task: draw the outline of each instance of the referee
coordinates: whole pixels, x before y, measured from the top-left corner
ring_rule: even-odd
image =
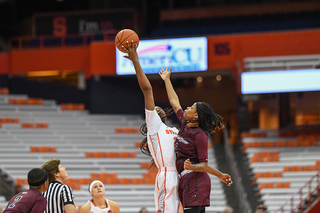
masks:
[[[79,208],[74,202],[74,197],[71,188],[67,185],[63,184],[64,180],[68,177],[66,170],[66,168],[61,166],[59,159],[51,159],[44,164],[41,168],[47,171],[49,178],[49,185],[47,191],[43,194],[47,201],[47,207],[44,213],[79,213]]]

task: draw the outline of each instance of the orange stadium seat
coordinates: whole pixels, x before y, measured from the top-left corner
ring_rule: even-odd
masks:
[[[48,128],[48,123],[36,123],[36,128]]]
[[[265,177],[267,178],[282,177],[282,173],[280,172],[265,172]]]
[[[69,178],[67,179],[63,182],[66,182],[64,183],[70,186],[73,190],[80,190],[81,188],[81,184],[77,181],[78,180],[73,178]]]
[[[0,94],[5,95],[9,94],[9,89],[7,88],[0,88]]]
[[[61,110],[85,110],[85,105],[83,104],[67,103],[61,103],[60,106]]]
[[[9,99],[9,104],[12,105],[23,105],[27,104],[27,100],[25,99]]]
[[[259,185],[260,189],[269,188],[274,188],[274,183],[270,182],[272,183],[260,183]]]
[[[11,118],[3,117],[5,118],[0,118],[0,123],[19,123],[19,118]]]
[[[86,152],[86,157],[89,158],[118,158],[135,158],[136,156],[136,152]]]
[[[251,145],[252,148],[261,148],[262,147],[262,143],[260,142],[252,142]]]
[[[99,173],[91,173],[91,179],[93,180],[97,180],[101,179],[101,174]]]
[[[100,177],[102,178],[100,180],[105,183],[110,184],[117,184],[118,182],[118,178],[116,173],[101,173]]]
[[[34,123],[29,123],[25,122],[27,123],[22,123],[21,126],[23,128],[34,128]]]
[[[276,182],[275,184],[275,188],[289,188],[290,186],[290,182]]]
[[[64,180],[64,183],[68,185],[71,185],[76,183],[76,179],[72,178],[68,178]]]
[[[245,131],[243,131],[242,130],[241,135],[240,137],[242,137],[240,138],[249,137],[249,132]]]
[[[132,178],[131,181],[132,184],[143,184],[144,182],[142,178]]]
[[[264,177],[264,173],[262,172],[256,172],[254,175],[256,180],[257,179],[263,177]]]
[[[155,175],[150,173],[144,173],[143,176],[143,178],[146,184],[154,184],[155,182]]]
[[[285,166],[284,169],[285,172],[297,172],[306,171],[310,168],[308,167],[302,166]],[[310,167],[311,169],[312,167],[312,166]]]
[[[103,152],[93,152],[93,157],[96,158],[102,158],[106,157],[106,154]]]
[[[140,132],[140,128],[138,127],[116,127],[115,130],[116,133],[122,133],[131,134],[135,134]]]
[[[290,147],[297,147],[298,145],[298,141],[296,140],[291,140],[287,142],[287,146]]]
[[[251,147],[251,143],[243,143],[243,147],[244,149],[249,148]]]
[[[133,182],[128,178],[118,178],[117,181],[118,184],[130,184]]]
[[[16,185],[19,186],[28,185],[28,183],[27,178],[17,178],[16,181]]]
[[[256,152],[255,154],[254,152],[253,158],[252,156],[251,162],[275,162],[279,161],[279,157],[278,152]]]
[[[266,137],[267,133],[265,132],[258,132],[256,133],[249,133],[249,136],[252,137]]]
[[[136,148],[140,148],[140,143],[142,142],[138,141],[136,143],[135,141],[135,146]]]
[[[256,174],[255,172],[255,177],[256,179],[261,178],[269,178],[282,177],[282,172],[257,172]]]
[[[106,157],[109,158],[113,158],[117,157],[117,153],[115,152],[106,152]]]
[[[140,165],[142,169],[149,169],[151,165],[151,162],[141,162]]]
[[[128,152],[128,158],[136,158],[137,157],[137,153],[135,152]]]
[[[123,158],[129,158],[129,153],[127,152],[121,152],[117,153],[118,155],[118,157]]]
[[[45,152],[52,153],[57,152],[56,147],[39,146],[31,146],[30,149],[31,152]]]
[[[43,99],[41,98],[30,98],[26,100],[26,104],[31,105],[43,105]]]
[[[86,157],[88,158],[92,158],[93,157],[93,153],[91,152],[85,152]]]
[[[275,145],[275,143],[271,141],[267,141],[262,143],[262,147],[268,148],[276,146]]]
[[[286,147],[286,141],[276,141],[275,144],[276,147]]]
[[[89,178],[79,178],[78,181],[80,184],[84,184],[89,185],[91,183],[91,179]]]

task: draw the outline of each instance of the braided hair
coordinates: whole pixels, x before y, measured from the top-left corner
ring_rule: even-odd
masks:
[[[146,123],[145,123],[141,125],[140,129],[140,133],[144,136],[146,136],[141,142],[140,145],[140,149],[143,154],[147,155],[152,157],[152,156],[147,143],[147,125]],[[166,124],[167,117],[173,113],[173,110],[171,109],[166,109],[164,110],[160,107],[156,106],[155,108],[162,121],[162,122]],[[152,159],[150,168],[155,165],[154,160],[155,159]]]
[[[223,119],[220,115],[216,114],[212,109],[212,108],[208,103],[202,102],[196,102],[196,105],[198,117],[199,127],[209,134],[211,134],[215,132],[217,130],[224,128]]]

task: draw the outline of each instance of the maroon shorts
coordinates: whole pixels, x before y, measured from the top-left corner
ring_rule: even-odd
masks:
[[[179,194],[183,207],[198,206],[210,206],[210,198],[211,184],[211,180],[209,176],[206,172],[192,172],[185,175],[180,179],[179,188]]]

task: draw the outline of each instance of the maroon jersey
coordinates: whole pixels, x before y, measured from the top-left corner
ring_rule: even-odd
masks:
[[[184,112],[181,108],[177,113],[177,116],[181,123],[181,128],[178,134],[177,138],[175,142],[176,158],[176,164],[177,170],[179,174],[184,170],[184,161],[190,158],[191,164],[196,164],[202,162],[208,163],[208,139],[207,135],[201,128],[197,127],[193,128],[187,126],[187,123],[184,117]],[[179,193],[180,199],[184,207],[199,206],[210,206],[210,201],[211,181],[209,175],[205,172],[192,172],[190,173],[184,174],[181,178],[179,185]]]
[[[23,191],[12,197],[8,203],[6,209],[5,207],[4,213],[43,213],[46,208],[47,202],[47,201],[41,193],[37,190],[33,189],[28,189],[30,190]]]
[[[181,123],[181,128],[178,134],[177,138],[175,142],[176,160],[176,165],[178,173],[181,173],[184,169],[184,161],[189,159],[192,164],[203,162],[207,163],[208,159],[208,139],[207,135],[201,128],[197,127],[193,128],[188,126],[183,115],[184,111],[181,109],[177,111],[177,116]]]

